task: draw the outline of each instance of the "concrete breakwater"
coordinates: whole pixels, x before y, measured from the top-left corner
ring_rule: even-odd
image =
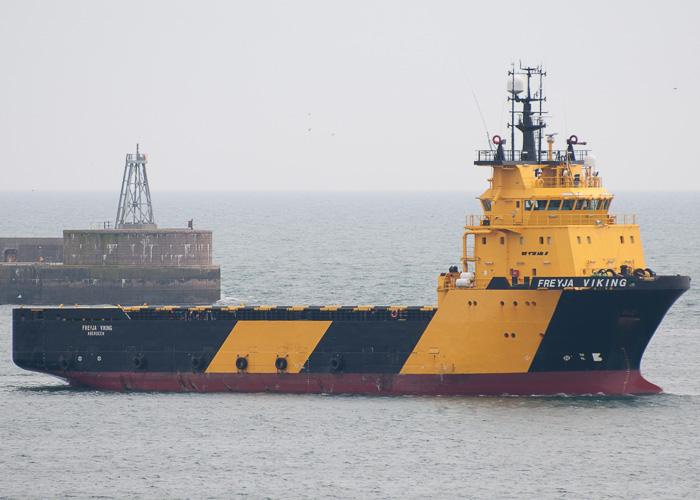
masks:
[[[0,303],[31,304],[106,304],[139,305],[145,302],[152,304],[210,304],[220,299],[220,267],[212,264],[212,232],[205,230],[171,229],[108,229],[104,230],[64,230],[61,252],[52,247],[51,260],[42,256],[48,252],[47,245],[57,243],[51,238],[15,239],[7,238],[0,240],[0,249],[5,258],[0,267]],[[54,262],[59,255],[64,259],[62,263]]]

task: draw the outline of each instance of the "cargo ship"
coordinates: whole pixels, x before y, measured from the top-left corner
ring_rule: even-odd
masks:
[[[668,309],[690,286],[689,276],[659,276],[646,266],[636,216],[609,213],[613,195],[604,189],[592,155],[575,135],[568,137],[566,149],[554,150],[554,134],[545,134],[542,83],[545,74],[540,67],[513,67],[509,74],[511,144],[495,135],[489,150],[477,151],[475,165],[490,168],[489,187],[479,198],[484,213],[467,216],[462,246],[461,269],[454,265],[437,278],[437,306],[377,306],[95,307],[17,308],[13,310],[13,360],[20,368],[51,374],[74,385],[106,390],[424,395],[473,395],[648,394],[662,391],[639,373],[643,353]],[[515,128],[522,134],[522,148],[515,150]]]

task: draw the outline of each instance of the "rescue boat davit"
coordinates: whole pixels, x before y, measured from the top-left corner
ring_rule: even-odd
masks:
[[[477,152],[476,165],[490,168],[489,188],[479,197],[484,214],[467,216],[460,266],[438,276],[437,307],[280,306],[276,307],[138,307],[18,308],[13,310],[13,360],[21,368],[55,375],[74,385],[110,390],[173,391],[221,391],[360,394],[467,395],[637,394],[661,392],[660,388],[641,377],[640,364],[644,350],[671,304],[689,288],[689,276],[658,276],[646,266],[636,216],[609,214],[612,195],[604,189],[593,159],[575,135],[568,138],[566,150],[553,150],[553,135],[543,134],[542,83],[544,73],[540,68],[520,67],[509,72],[512,134],[509,148],[499,136],[493,137],[494,148]],[[515,128],[522,133],[522,149],[514,149]]]

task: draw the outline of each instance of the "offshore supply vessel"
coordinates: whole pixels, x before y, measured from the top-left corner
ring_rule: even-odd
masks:
[[[613,196],[604,189],[593,158],[574,135],[568,138],[566,150],[553,151],[554,134],[544,135],[542,80],[545,73],[539,68],[514,68],[509,73],[512,130],[510,148],[496,135],[490,150],[478,151],[475,164],[492,168],[488,189],[479,197],[484,214],[467,216],[460,269],[455,266],[438,277],[437,307],[375,306],[106,307],[18,308],[13,311],[13,361],[20,367],[65,378],[71,385],[113,390],[216,391],[371,394],[512,395],[657,393],[662,389],[641,377],[640,361],[648,343],[672,303],[689,288],[689,276],[659,276],[646,267],[636,216],[608,213]],[[522,149],[514,149],[515,128],[522,132]],[[542,150],[543,137],[549,145]]]

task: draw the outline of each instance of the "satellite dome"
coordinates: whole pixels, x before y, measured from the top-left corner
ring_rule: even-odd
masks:
[[[584,166],[587,167],[594,169],[596,168],[596,157],[592,154],[588,154],[584,159]]]
[[[514,75],[508,80],[507,87],[508,92],[515,94],[519,94],[525,90],[525,81],[520,75]]]

